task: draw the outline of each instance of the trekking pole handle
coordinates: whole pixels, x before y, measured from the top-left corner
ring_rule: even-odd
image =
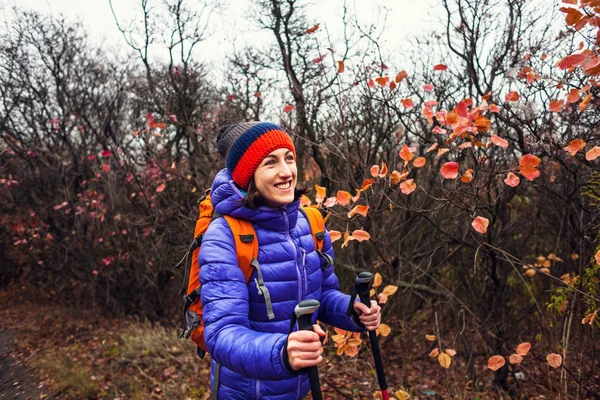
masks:
[[[376,331],[368,331],[376,368],[376,371],[380,388],[382,392],[384,400],[389,399],[387,391],[387,383],[383,367],[383,363],[377,337]],[[371,308],[370,299],[370,286],[373,279],[373,274],[369,272],[361,272],[356,279],[356,291],[362,303],[368,307]]]
[[[296,307],[294,312],[298,322],[298,326],[299,330],[306,330],[315,331],[312,322],[312,315],[318,309],[320,305],[319,301],[310,299],[301,301]],[[314,400],[322,400],[322,394],[321,392],[317,366],[307,368],[310,384],[312,396]]]

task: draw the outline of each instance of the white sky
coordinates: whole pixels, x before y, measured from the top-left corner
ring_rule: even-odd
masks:
[[[432,11],[439,15],[440,10],[439,1],[429,0],[346,0],[350,13],[358,16],[358,22],[365,27],[378,21],[378,13],[383,6],[388,10],[387,24],[381,45],[386,52],[398,51],[409,37],[430,29],[436,17],[431,15]],[[109,48],[124,48],[125,42],[117,28],[107,0],[7,0],[22,7],[46,13],[50,12],[56,16],[62,13],[70,19],[80,19],[93,41]],[[253,0],[225,0],[225,12],[219,15],[214,15],[211,22],[214,35],[200,45],[194,58],[213,62],[231,52],[234,47],[242,47],[241,44],[256,41],[265,33],[256,32],[256,25],[247,19],[248,9]],[[309,22],[321,24],[321,28],[327,28],[334,39],[342,36],[343,30],[341,19],[344,0],[314,0],[308,8]],[[132,18],[134,9],[139,9],[140,0],[112,0],[117,13],[124,21]],[[190,4],[199,4],[200,0],[191,0]],[[436,2],[438,7],[432,7]],[[154,0],[158,3],[162,0]]]

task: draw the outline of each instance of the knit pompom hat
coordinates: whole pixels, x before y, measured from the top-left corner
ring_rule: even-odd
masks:
[[[217,137],[217,147],[219,152],[226,160],[226,167],[230,172],[235,183],[246,191],[255,171],[263,159],[272,152],[280,148],[286,148],[292,151],[296,155],[292,139],[280,126],[269,122],[243,122],[226,126],[221,128]]]

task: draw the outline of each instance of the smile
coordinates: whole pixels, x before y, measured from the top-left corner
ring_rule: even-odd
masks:
[[[291,181],[289,181],[287,182],[275,185],[275,187],[281,190],[289,190],[291,187]]]

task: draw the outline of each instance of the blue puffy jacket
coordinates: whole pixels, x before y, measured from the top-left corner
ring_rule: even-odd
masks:
[[[216,176],[211,191],[212,203],[217,213],[251,221],[256,232],[259,245],[258,263],[272,300],[274,319],[269,319],[264,296],[258,293],[255,281],[257,270],[247,284],[238,266],[233,235],[225,219],[217,218],[210,225],[204,236],[199,254],[201,297],[203,308],[204,335],[208,351],[212,358],[211,379],[211,390],[215,390],[214,379],[217,362],[221,365],[218,399],[265,399],[282,400],[303,398],[310,390],[308,375],[288,370],[283,363],[283,353],[289,332],[291,315],[296,305],[303,299],[317,299],[321,305],[314,319],[350,331],[362,330],[346,313],[350,296],[339,292],[339,283],[332,266],[324,271],[320,268],[321,258],[316,251],[308,221],[298,209],[299,201],[280,208],[263,207],[251,209],[243,205],[243,195],[234,184],[228,171],[223,169]],[[333,256],[330,236],[326,231],[323,251]]]

